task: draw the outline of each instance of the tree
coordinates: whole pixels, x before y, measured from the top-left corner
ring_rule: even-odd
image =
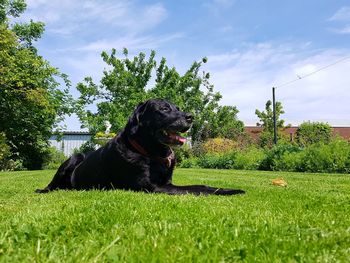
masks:
[[[261,121],[256,125],[263,127],[263,131],[260,136],[260,145],[263,146],[271,146],[273,142],[274,122],[273,114],[272,103],[269,99],[265,105],[265,111],[260,111],[256,109],[255,113]],[[282,106],[281,102],[276,102],[276,124],[278,132],[277,133],[277,134],[280,139],[282,135],[279,131],[285,128],[283,119],[280,119],[280,116],[285,113]]]
[[[244,128],[244,122],[237,120],[238,109],[234,106],[218,106],[217,110],[211,115],[210,124],[211,128],[207,137],[214,138],[218,137],[222,138],[235,139],[243,132]]]
[[[71,98],[68,94],[69,81],[67,79],[66,75],[62,74],[55,68],[51,67],[49,63],[41,57],[37,55],[37,51],[33,45],[33,41],[40,37],[43,30],[43,24],[31,22],[30,24],[16,24],[10,27],[9,23],[8,14],[16,17],[25,10],[26,5],[24,1],[6,1],[2,0],[0,3],[0,132],[4,132],[11,148],[11,158],[16,159],[22,159],[25,166],[29,169],[37,169],[41,168],[45,152],[48,145],[48,140],[55,126],[63,117],[63,115],[71,111]],[[64,90],[59,89],[59,84],[56,78],[60,78],[64,80],[67,86]]]
[[[258,123],[258,126],[264,127],[264,131],[273,132],[274,126],[273,116],[272,101],[268,100],[265,105],[265,111],[260,111],[256,109],[255,113],[258,117],[260,119],[260,123]],[[276,120],[277,128],[283,128],[284,126],[284,120],[280,119],[280,116],[285,113],[282,106],[281,102],[276,102]]]
[[[331,139],[332,135],[332,129],[330,125],[326,123],[318,122],[312,122],[308,121],[301,124],[300,125],[297,130],[296,135],[296,141],[299,146],[304,147],[318,142],[329,143]]]
[[[243,130],[243,123],[236,119],[238,111],[235,107],[219,106],[220,94],[213,91],[214,86],[209,83],[210,74],[205,72],[200,73],[201,64],[206,62],[206,58],[199,62],[194,62],[184,75],[180,75],[174,67],[167,67],[165,57],[158,64],[155,59],[155,51],[151,52],[148,58],[142,52],[133,58],[129,60],[127,48],[123,50],[123,58],[117,58],[115,48],[110,53],[102,52],[102,57],[110,69],[104,71],[99,85],[95,84],[90,77],[86,77],[83,82],[76,85],[81,94],[78,100],[79,109],[78,114],[83,124],[94,134],[105,129],[103,124],[107,121],[112,124],[111,131],[119,132],[125,125],[133,109],[141,102],[149,98],[161,98],[169,100],[187,112],[191,112],[195,117],[194,123],[190,133],[192,140],[204,139],[211,136],[222,135],[226,131],[225,136],[236,134],[236,130],[232,131],[230,129]],[[208,134],[204,137],[203,127],[208,127]],[[97,108],[94,112],[90,108],[94,102]],[[154,76],[154,87],[148,87]]]
[[[0,24],[7,24],[9,19],[9,17],[19,17],[21,13],[23,13],[26,9],[27,6],[25,1],[23,0],[0,0]]]
[[[83,83],[78,83],[77,88],[80,91],[81,95],[77,102],[79,108],[77,113],[84,127],[86,127],[94,134],[105,129],[104,124],[107,120],[112,124],[111,131],[120,131],[124,126],[133,109],[142,101],[149,97],[145,89],[146,86],[151,77],[151,72],[155,65],[154,57],[156,53],[152,52],[147,62],[145,60],[145,54],[141,53],[131,61],[127,56],[128,52],[125,48],[123,52],[125,59],[123,60],[116,58],[116,49],[113,49],[110,55],[103,51],[101,55],[103,59],[111,69],[105,70],[99,86],[94,83],[91,77],[86,77]],[[89,109],[89,106],[96,102],[96,113]]]

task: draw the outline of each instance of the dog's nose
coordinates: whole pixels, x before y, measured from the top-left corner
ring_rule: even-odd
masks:
[[[185,118],[188,123],[192,123],[193,121],[193,117],[190,113],[186,113]]]

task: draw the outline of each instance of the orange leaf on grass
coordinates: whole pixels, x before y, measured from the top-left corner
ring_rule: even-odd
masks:
[[[287,187],[287,182],[282,178],[277,178],[273,180],[272,179],[272,184],[278,186]]]

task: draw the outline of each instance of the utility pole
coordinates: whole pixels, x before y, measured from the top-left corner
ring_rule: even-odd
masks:
[[[275,92],[275,87],[272,87],[273,101],[273,117],[274,133],[274,143],[276,146],[277,142],[277,131],[276,114],[276,109]]]

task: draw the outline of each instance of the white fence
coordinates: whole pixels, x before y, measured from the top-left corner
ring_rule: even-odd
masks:
[[[74,149],[79,148],[80,148],[81,145],[90,140],[91,136],[92,135],[86,132],[64,132],[62,136],[53,135],[49,140],[51,146],[52,146],[61,151],[68,157],[73,153]]]

